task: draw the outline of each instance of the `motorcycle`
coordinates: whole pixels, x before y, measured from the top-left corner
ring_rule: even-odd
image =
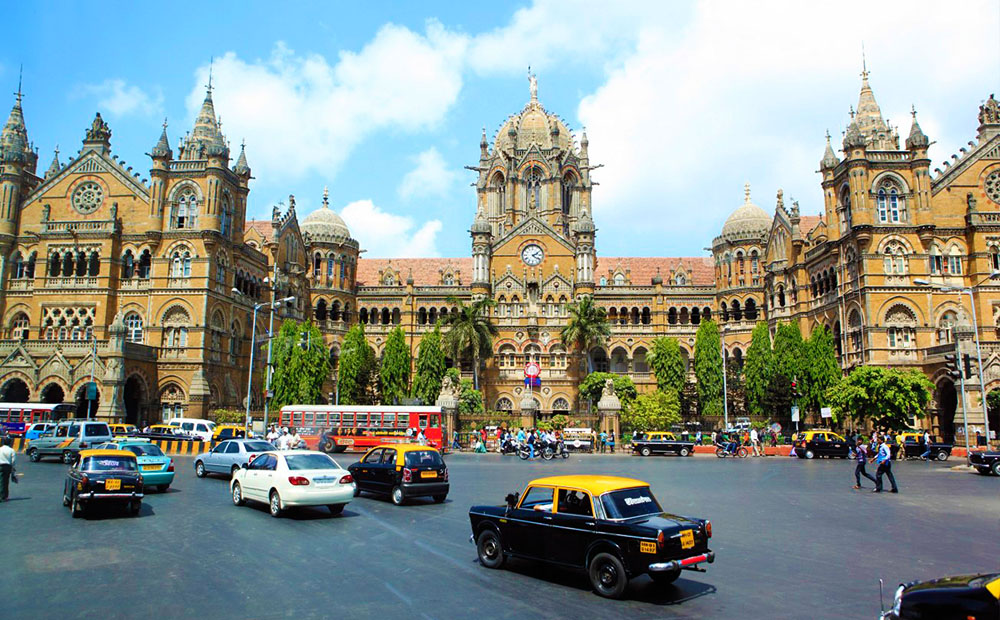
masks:
[[[500,455],[517,454],[519,450],[519,445],[516,441],[511,440],[507,441],[502,441],[499,451]]]
[[[551,446],[544,446],[540,448],[536,448],[534,458],[540,457],[544,460],[550,460],[555,457],[555,453]],[[523,460],[529,460],[531,458],[531,451],[529,445],[526,443],[518,446],[517,451],[518,456]]]
[[[726,444],[716,443],[716,456],[720,458],[724,458],[728,456],[733,457],[745,458],[750,454],[746,447],[740,446],[735,442],[729,442]]]

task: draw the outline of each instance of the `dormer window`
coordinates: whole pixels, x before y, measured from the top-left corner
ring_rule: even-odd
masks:
[[[453,286],[455,283],[455,279],[453,274],[449,273],[444,275],[443,280],[443,284],[446,286]]]
[[[626,283],[624,274],[620,273],[616,273],[613,278],[613,282],[614,286],[624,286]]]
[[[683,286],[687,284],[686,276],[682,273],[678,273],[675,277],[675,285],[679,286]]]

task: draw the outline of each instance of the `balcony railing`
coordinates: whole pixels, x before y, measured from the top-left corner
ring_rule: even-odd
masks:
[[[86,220],[82,221],[52,221],[44,222],[43,233],[81,232],[86,233],[110,233],[114,232],[115,226],[115,221],[111,220],[100,221],[92,220]]]
[[[72,277],[47,277],[45,286],[48,288],[93,288],[98,286],[98,277],[82,277],[74,276]]]

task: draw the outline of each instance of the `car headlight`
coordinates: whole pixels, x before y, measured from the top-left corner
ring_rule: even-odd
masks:
[[[897,616],[900,614],[901,602],[905,587],[904,585],[900,585],[895,591],[893,605],[892,609],[893,613]]]

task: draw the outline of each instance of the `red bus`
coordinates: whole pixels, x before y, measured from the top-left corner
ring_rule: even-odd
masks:
[[[0,426],[7,431],[10,435],[23,437],[30,424],[41,422],[50,422],[54,423],[75,414],[76,408],[74,404],[23,403],[1,402],[0,407]]]
[[[279,421],[282,427],[294,427],[310,448],[330,452],[343,452],[347,450],[363,451],[378,444],[416,442],[419,431],[423,431],[429,445],[440,449],[445,447],[442,441],[441,408],[434,406],[362,406],[288,405],[281,409]],[[407,437],[407,429],[411,430],[411,437]]]

